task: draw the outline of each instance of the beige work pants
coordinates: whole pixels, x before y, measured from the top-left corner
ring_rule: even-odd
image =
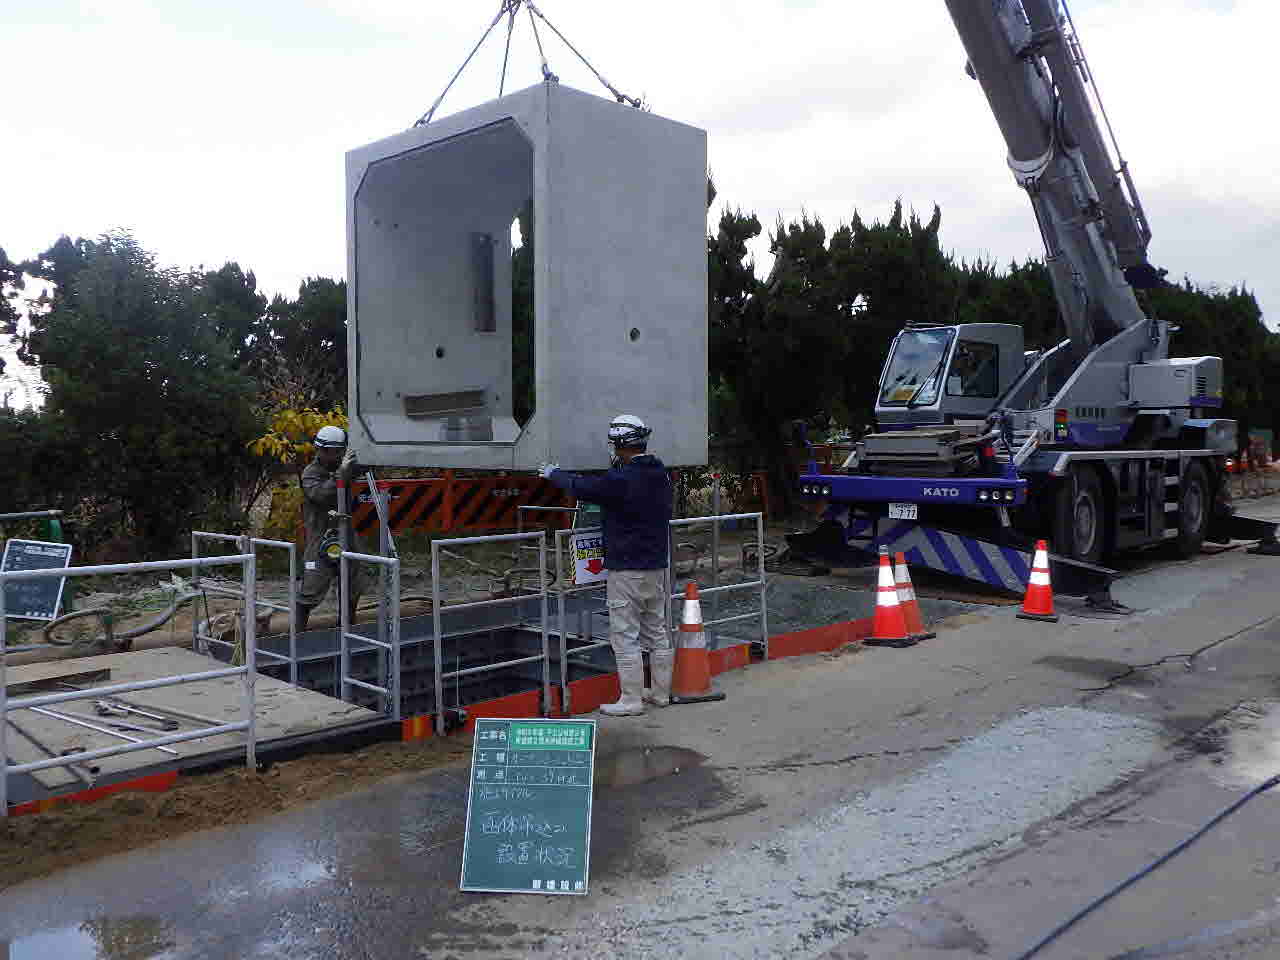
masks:
[[[313,608],[323,602],[332,585],[338,585],[340,579],[336,568],[322,560],[305,561],[301,587],[297,595],[297,603]],[[352,597],[352,609],[366,591],[366,578],[361,564],[355,561],[349,561],[349,584]]]
[[[667,650],[671,645],[666,623],[666,569],[651,570],[618,570],[609,572],[607,584],[607,603],[609,614],[609,639],[616,657],[620,664],[639,657],[642,650],[648,652]]]

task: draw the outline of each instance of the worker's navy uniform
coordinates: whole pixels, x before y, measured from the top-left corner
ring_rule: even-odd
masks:
[[[671,641],[666,628],[666,610],[669,527],[673,506],[672,484],[666,468],[658,457],[644,453],[598,477],[556,470],[549,479],[578,499],[602,506],[605,564],[609,572],[607,588],[610,628],[610,641],[620,665],[629,658],[638,658],[641,650],[668,650]]]

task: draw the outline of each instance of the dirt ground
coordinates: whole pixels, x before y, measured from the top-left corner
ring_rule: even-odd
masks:
[[[69,866],[89,862],[194,831],[252,821],[332,795],[355,790],[393,776],[470,762],[471,737],[457,735],[443,739],[378,744],[347,754],[318,753],[271,765],[261,773],[250,773],[242,767],[216,773],[182,778],[174,788],[163,793],[121,792],[91,804],[61,806],[47,813],[8,818],[0,823],[0,890]]]
[[[215,774],[183,777],[172,790],[157,794],[137,792],[120,793],[91,804],[62,806],[43,814],[14,817],[0,824],[0,890],[72,865],[81,864],[199,830],[253,821],[333,794],[356,790],[393,776],[469,762],[470,737],[456,736],[417,742],[379,744],[349,753],[318,753],[274,765],[257,775],[236,767]],[[167,599],[156,590],[157,580],[92,584],[98,591],[86,590],[77,606],[108,605],[116,611],[115,629],[122,630],[148,619],[167,606]],[[172,621],[133,642],[135,648],[190,644],[192,617],[205,617],[204,604],[183,606]],[[455,560],[445,568],[446,594],[452,600],[480,597],[488,587],[487,576],[476,568]],[[677,556],[678,569],[702,577],[709,573],[709,536],[700,531],[682,537]],[[430,593],[429,559],[406,557],[402,588],[405,595]],[[741,577],[741,542],[752,534],[727,533],[721,544],[722,573],[729,582]],[[287,577],[266,576],[259,583],[260,596],[283,602],[287,596]],[[870,575],[861,570],[818,580],[821,585],[859,588]],[[312,618],[312,627],[331,625],[336,610],[332,593]],[[11,657],[10,663],[69,655],[68,647]],[[501,572],[506,558],[492,551],[477,558],[479,566]],[[235,610],[236,600],[210,597],[212,614]],[[427,613],[430,604],[406,603],[401,614]],[[270,632],[287,631],[287,622],[279,612],[273,616]],[[769,542],[780,543],[787,528],[779,525],[769,531]],[[828,655],[834,659],[858,654],[858,645]],[[813,590],[813,580],[795,578],[801,590]],[[97,621],[91,618],[80,622],[97,631]],[[778,582],[794,579],[775,575]]]

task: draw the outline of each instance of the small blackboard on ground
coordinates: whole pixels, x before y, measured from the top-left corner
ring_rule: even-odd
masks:
[[[584,895],[588,888],[591,815],[596,724],[594,720],[476,720],[460,887],[463,891]]]
[[[53,620],[58,616],[66,577],[47,577],[6,582],[4,595],[6,616],[12,618]],[[0,570],[9,571],[56,568],[67,568],[72,550],[71,544],[11,539],[6,542]]]

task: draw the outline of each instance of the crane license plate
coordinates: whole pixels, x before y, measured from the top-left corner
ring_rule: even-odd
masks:
[[[888,515],[890,519],[911,520],[918,520],[918,505],[914,503],[889,503],[888,508],[889,512]]]

